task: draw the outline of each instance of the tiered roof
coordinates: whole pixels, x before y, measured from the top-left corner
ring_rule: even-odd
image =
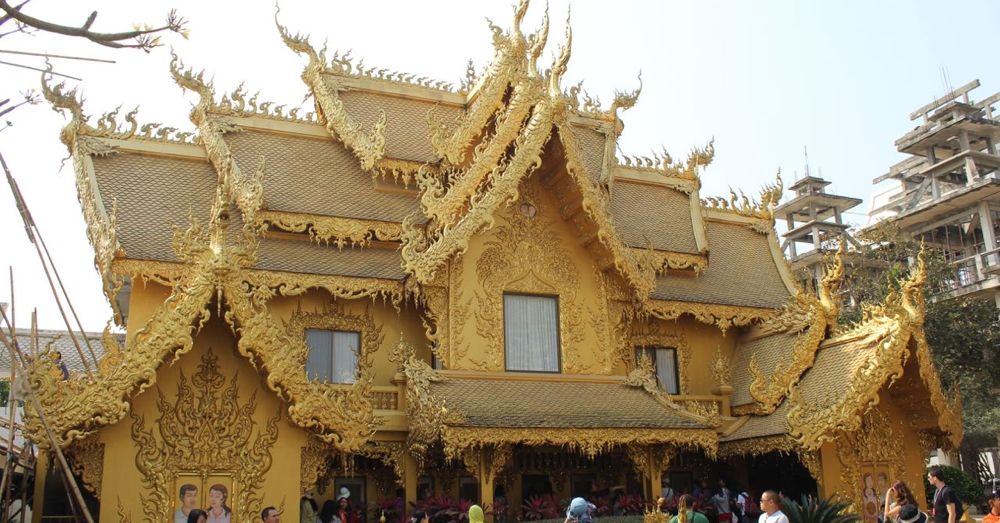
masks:
[[[90,126],[75,95],[45,83],[45,97],[73,117],[61,136],[72,153],[81,203],[109,300],[119,305],[119,291],[130,278],[149,278],[172,287],[170,298],[99,379],[53,390],[50,417],[55,431],[68,441],[124,416],[123,401],[149,385],[158,363],[191,346],[192,325],[204,320],[212,300],[229,311],[225,319],[241,332],[238,351],[259,361],[271,389],[290,400],[289,418],[348,453],[362,447],[375,429],[369,376],[334,394],[305,378],[298,359],[305,346],[276,324],[264,305],[271,296],[321,288],[340,298],[385,297],[397,303],[436,284],[439,269],[465,251],[471,237],[490,227],[496,212],[514,201],[527,178],[537,175],[558,200],[561,217],[575,227],[599,269],[619,275],[634,311],[669,320],[685,314],[725,330],[773,321],[743,338],[734,367],[735,401],[745,416],[746,432],[732,431],[726,438],[751,438],[779,416],[795,431],[806,430],[794,420],[806,418],[794,394],[829,358],[844,363],[828,339],[837,312],[828,293],[812,300],[796,290],[774,233],[774,211],[782,192],[781,181],[765,188],[758,203],[743,195],[701,200],[699,174],[715,153],[711,143],[680,162],[668,157],[616,159],[614,152],[622,124],[617,110],[631,108],[640,92],[618,93],[608,109],[559,86],[570,56],[572,34],[568,31],[555,61],[543,72],[537,63],[548,38],[547,23],[527,37],[520,28],[528,2],[519,3],[510,32],[493,28],[496,57],[484,74],[455,91],[440,83],[367,69],[336,53],[330,62],[304,38],[278,26],[279,35],[292,50],[309,60],[302,76],[316,103],[316,116],[286,113],[236,91],[217,100],[213,86],[174,59],[170,67],[176,83],[199,97],[191,115],[198,135],[157,133],[152,125],[119,129],[112,114]],[[699,414],[693,419],[658,394],[607,379],[583,385],[610,407],[631,404],[636,418],[619,418],[622,431],[643,427],[642,443],[684,442],[714,450],[716,422]],[[459,414],[439,423],[456,448],[481,442],[494,420],[481,402],[463,415],[462,402],[492,387],[468,377],[432,378],[433,371],[418,366],[406,385],[423,383],[420,396],[430,407],[414,416],[440,416],[436,402],[447,398]],[[499,384],[523,389],[509,397],[572,398],[570,387],[541,380]],[[552,411],[525,411],[523,423],[536,425]],[[625,436],[609,433],[588,440],[599,448]],[[821,439],[823,434],[796,432],[805,446]],[[668,427],[692,431],[683,437],[653,431]],[[787,365],[772,366],[783,353],[793,356]]]

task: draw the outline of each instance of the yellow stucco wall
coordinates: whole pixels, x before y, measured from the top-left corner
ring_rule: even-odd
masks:
[[[836,495],[852,502],[860,513],[864,514],[867,505],[870,511],[871,497],[865,498],[865,476],[870,474],[872,478],[872,487],[875,491],[876,513],[881,514],[886,491],[895,480],[903,480],[910,488],[921,506],[927,506],[922,483],[926,468],[926,456],[917,435],[908,422],[913,405],[901,405],[899,400],[884,390],[880,394],[880,402],[865,417],[861,428],[852,434],[827,443],[821,449],[821,455],[823,475],[821,493],[826,496]],[[881,479],[883,473],[886,477],[885,485]]]

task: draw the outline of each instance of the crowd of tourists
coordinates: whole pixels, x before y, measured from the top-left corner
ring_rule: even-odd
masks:
[[[756,499],[744,490],[728,488],[725,482],[720,479],[714,489],[710,489],[707,481],[703,481],[689,492],[676,493],[669,483],[664,484],[656,504],[656,510],[672,514],[670,523],[790,523],[782,508],[787,502],[780,491],[766,490]],[[935,490],[929,515],[921,510],[910,487],[901,479],[886,490],[880,523],[958,523],[964,513],[964,507],[956,490],[946,484],[942,469],[931,466],[926,478]],[[230,510],[226,504],[227,492],[222,484],[210,487],[210,507],[204,510],[192,507],[197,494],[193,485],[183,485],[180,492],[181,504],[175,514],[175,523],[199,523],[230,522]],[[350,490],[342,486],[335,500],[327,500],[320,511],[310,496],[303,497],[301,522],[332,523],[359,523],[358,511],[351,506]],[[576,497],[567,505],[565,523],[592,523],[598,507],[581,497]],[[988,512],[980,523],[1000,523],[1000,494],[995,491],[989,495],[987,503]],[[273,507],[267,507],[259,514],[263,523],[280,523],[280,512]],[[468,512],[468,523],[484,523],[484,510],[478,505],[472,505]],[[410,523],[430,523],[431,514],[420,509],[410,514]]]

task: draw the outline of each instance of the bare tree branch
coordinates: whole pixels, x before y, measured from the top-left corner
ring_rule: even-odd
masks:
[[[10,15],[6,14],[0,17],[0,25],[2,25],[13,18]],[[29,0],[25,0],[20,4],[12,8],[18,11],[28,3],[31,1]],[[8,32],[4,34],[9,34]]]
[[[185,35],[184,28],[186,21],[177,15],[176,10],[171,10],[168,14],[165,25],[158,27],[143,26],[143,28],[125,32],[107,33],[96,32],[89,30],[98,15],[95,10],[80,27],[67,26],[53,23],[24,14],[21,9],[27,2],[22,3],[15,7],[11,6],[7,0],[0,0],[0,9],[6,13],[0,22],[12,19],[22,24],[44,31],[68,36],[81,37],[103,46],[115,48],[136,48],[147,52],[153,48],[159,46],[159,37],[155,34],[167,31]],[[133,44],[124,42],[133,39]]]

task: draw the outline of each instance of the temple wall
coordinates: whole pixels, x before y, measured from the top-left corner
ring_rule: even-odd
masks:
[[[269,304],[269,310],[275,321],[285,325],[295,337],[303,337],[303,328],[337,328],[336,317],[348,317],[361,319],[363,324],[369,324],[376,330],[375,334],[380,340],[372,356],[375,379],[374,384],[378,386],[389,386],[393,377],[399,370],[390,360],[390,354],[396,349],[401,337],[415,348],[417,356],[431,362],[431,352],[419,314],[410,303],[402,304],[398,312],[389,301],[368,299],[336,300],[324,290],[313,290],[299,296],[275,297]],[[343,325],[344,330],[353,330],[352,326]]]
[[[503,294],[507,292],[558,296],[560,371],[565,374],[610,374],[615,366],[612,350],[612,334],[606,298],[612,284],[595,268],[595,260],[580,243],[579,234],[573,225],[564,221],[559,214],[559,203],[535,176],[526,181],[519,201],[497,212],[495,226],[471,238],[468,251],[451,264],[449,273],[450,327],[448,365],[451,369],[505,371],[504,344]]]
[[[884,390],[880,394],[880,403],[865,415],[860,429],[833,442],[826,442],[821,449],[822,477],[821,494],[825,496],[836,495],[842,499],[851,501],[862,516],[862,523],[870,522],[882,512],[885,492],[894,481],[901,479],[910,487],[921,506],[926,506],[923,485],[925,466],[925,455],[916,432],[910,428],[908,421],[910,405],[901,405]]]
[[[171,364],[165,363],[157,370],[156,383],[132,401],[132,416],[100,431],[98,435],[104,446],[101,498],[101,520],[117,521],[122,513],[135,521],[163,521],[167,516],[164,503],[171,516],[177,505],[179,486],[188,482],[198,487],[199,507],[207,506],[208,487],[219,482],[229,489],[228,504],[233,510],[233,521],[251,521],[264,505],[286,505],[288,517],[293,517],[298,505],[301,449],[306,443],[306,432],[286,422],[285,407],[263,383],[257,371],[235,351],[235,341],[226,323],[213,319],[195,337],[194,349]]]

